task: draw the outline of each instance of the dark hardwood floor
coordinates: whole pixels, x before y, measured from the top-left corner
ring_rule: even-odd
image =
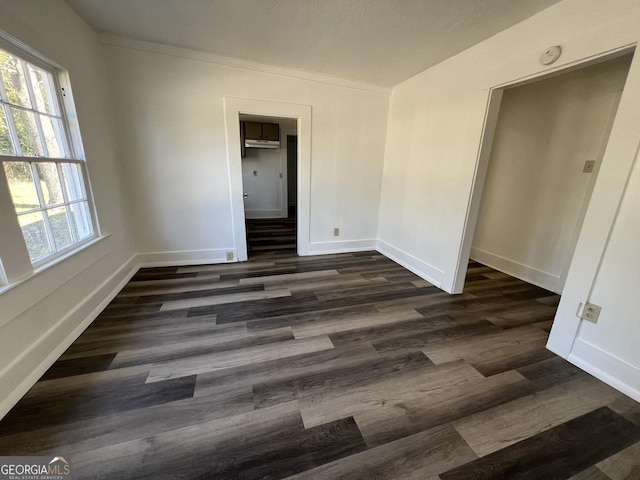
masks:
[[[558,299],[557,295],[471,262],[464,295],[450,296],[375,252],[307,257],[270,251],[246,263],[142,270],[0,423],[0,455],[57,455],[69,459],[76,478],[143,479],[575,479],[640,479],[640,405],[544,349]]]

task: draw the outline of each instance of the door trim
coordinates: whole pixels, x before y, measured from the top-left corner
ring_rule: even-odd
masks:
[[[596,277],[602,261],[633,166],[640,150],[637,137],[630,138],[628,132],[633,131],[638,122],[637,108],[628,99],[638,95],[640,91],[640,69],[636,66],[640,60],[634,55],[614,122],[595,183],[579,236],[547,345],[548,349],[564,358],[568,357],[577,338],[582,320],[577,315],[580,306],[590,300]],[[461,293],[481,198],[483,184],[489,157],[480,144],[472,193],[469,198],[466,221],[459,253],[457,266],[451,286],[451,293]],[[539,72],[527,78],[492,87],[488,93],[486,119],[481,141],[489,145],[495,132],[493,117],[500,106],[495,95],[507,87],[516,86],[557,74],[615,58],[635,51],[635,44],[627,45],[563,66],[550,72]]]
[[[223,101],[225,116],[225,125],[230,199],[232,218],[233,241],[238,261],[244,261],[248,260],[243,193],[239,118],[239,114],[260,115],[275,117],[292,118],[297,120],[298,152],[297,245],[297,254],[303,256],[309,255],[310,231],[311,139],[311,118],[312,106],[232,97],[224,97]]]

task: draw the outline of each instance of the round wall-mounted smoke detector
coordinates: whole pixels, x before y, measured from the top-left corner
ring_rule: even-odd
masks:
[[[544,65],[548,65],[552,64],[557,61],[561,54],[562,50],[560,46],[551,46],[542,53],[540,57],[540,63]]]

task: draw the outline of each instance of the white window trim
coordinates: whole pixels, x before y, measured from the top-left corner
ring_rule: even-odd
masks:
[[[54,83],[55,99],[52,109],[53,117],[60,118],[63,123],[62,147],[68,158],[36,157],[26,157],[14,155],[0,155],[0,206],[11,206],[10,212],[4,216],[0,215],[0,222],[5,222],[0,232],[0,295],[41,272],[48,269],[107,237],[109,235],[102,235],[98,219],[74,102],[68,72],[55,62],[49,60],[30,47],[14,37],[0,30],[0,48],[51,74]],[[8,161],[35,163],[43,162],[70,163],[80,165],[88,210],[93,231],[92,235],[33,262],[29,258],[26,245],[11,196],[3,165]],[[44,153],[47,153],[44,137],[41,135]],[[67,202],[67,195],[64,191],[65,206],[74,202]],[[9,213],[13,215],[15,222],[8,221]],[[27,85],[31,94],[32,87],[29,79]],[[12,136],[14,130],[10,125],[9,129]]]

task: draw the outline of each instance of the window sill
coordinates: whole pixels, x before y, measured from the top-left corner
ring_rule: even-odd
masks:
[[[0,286],[0,296],[27,282],[47,270],[59,264],[81,252],[101,242],[112,235],[108,233],[96,237],[80,245],[76,248],[70,251],[34,268],[33,272],[22,278],[6,285]]]

